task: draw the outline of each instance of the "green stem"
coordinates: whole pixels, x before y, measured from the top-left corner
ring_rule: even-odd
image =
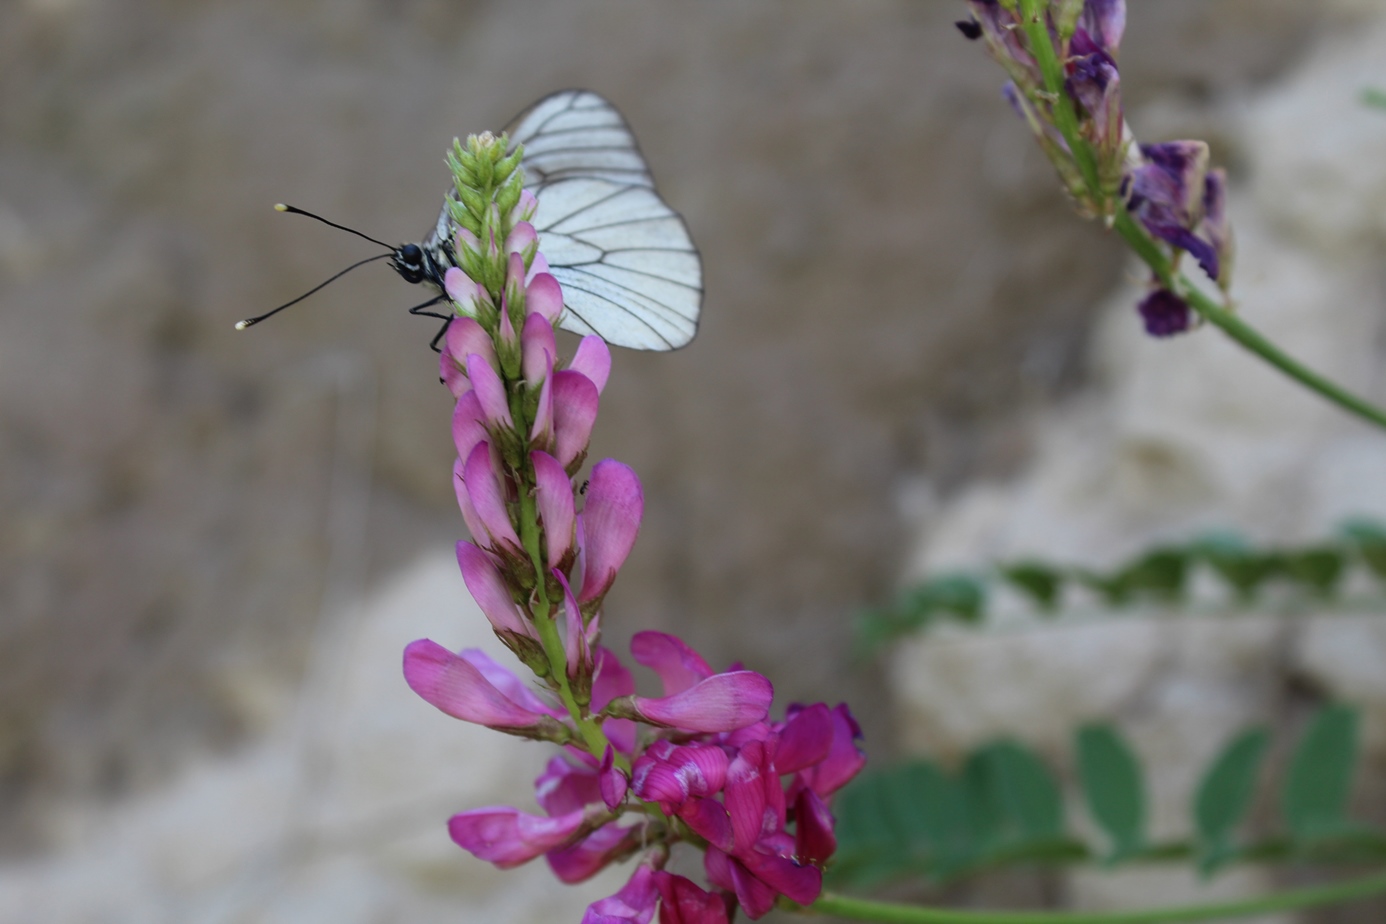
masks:
[[[1336,884],[1288,890],[1258,898],[1206,904],[1110,912],[1066,912],[1058,911],[1024,912],[961,910],[923,907],[859,899],[825,893],[807,910],[862,921],[884,922],[888,924],[1172,924],[1251,916],[1320,906],[1357,900],[1386,892],[1386,874]]]
[[[1221,329],[1235,341],[1293,379],[1350,412],[1386,430],[1386,411],[1350,392],[1295,360],[1233,312],[1215,302],[1174,269],[1170,259],[1129,213],[1122,207],[1116,213],[1114,226],[1135,253],[1146,263],[1163,286],[1179,295],[1204,319]]]
[[[1038,0],[1021,0],[1022,23],[1028,40],[1027,45],[1041,71],[1055,126],[1063,137],[1091,193],[1099,196],[1101,186],[1093,153],[1080,134],[1077,115],[1072,99],[1064,91],[1063,67],[1051,42],[1046,4]]]

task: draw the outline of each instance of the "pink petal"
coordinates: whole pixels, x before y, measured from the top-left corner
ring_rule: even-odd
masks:
[[[533,712],[545,714],[556,717],[566,717],[567,713],[564,708],[547,704],[542,700],[512,671],[501,665],[480,649],[463,649],[459,655],[475,668],[497,689],[512,701]]]
[[[824,802],[810,789],[802,789],[795,803],[795,854],[798,858],[821,866],[835,851],[834,819]]]
[[[724,802],[731,819],[734,836],[734,853],[740,855],[752,847],[766,830],[766,789],[762,773],[764,753],[760,742],[753,742],[743,749],[731,763],[727,773]]]
[[[455,236],[455,248],[459,254],[465,249],[469,250],[479,255],[482,249],[478,238],[469,230],[463,227],[458,227]]]
[[[536,501],[545,536],[547,560],[550,566],[556,567],[574,546],[576,519],[572,484],[564,468],[555,458],[544,452],[534,451],[530,456],[534,468],[536,481]]]
[[[553,377],[552,363],[550,363],[544,372],[533,424],[529,435],[532,446],[550,449],[555,448],[554,427]]]
[[[834,723],[831,712],[825,704],[818,703],[801,710],[791,717],[780,734],[775,755],[775,766],[778,773],[791,773],[820,762],[828,756],[833,741]]]
[[[609,376],[612,362],[609,347],[601,337],[592,335],[582,338],[572,360],[568,365],[568,369],[582,374],[594,383],[599,395],[604,388]]]
[[[595,661],[591,708],[594,713],[602,711],[615,697],[633,694],[635,687],[634,679],[630,672],[609,649],[598,646],[595,651]],[[602,724],[603,732],[616,748],[623,753],[632,753],[635,746],[637,730],[636,723],[628,719],[608,719]]]
[[[535,781],[536,798],[540,806],[551,816],[562,815],[595,803],[602,797],[599,775],[588,767],[576,765],[560,756],[555,756],[549,761],[544,772]]]
[[[711,798],[694,797],[687,800],[677,811],[677,815],[694,831],[715,847],[731,851],[734,844],[734,830],[727,810],[722,804]]]
[[[463,468],[463,477],[466,487],[466,493],[491,545],[499,544],[508,545],[515,550],[521,550],[521,544],[511,524],[499,481],[493,467],[489,443],[483,442],[474,447]],[[473,535],[473,539],[481,540],[480,536]]]
[[[536,257],[535,264],[531,266],[531,276],[526,293],[526,312],[540,314],[552,324],[556,324],[563,308],[562,290],[556,278],[547,272],[533,273],[534,267],[543,256]]]
[[[522,370],[526,383],[532,387],[538,386],[551,374],[558,352],[552,325],[542,315],[530,313],[525,320],[521,336]]]
[[[451,267],[444,273],[444,288],[449,299],[455,303],[455,309],[469,316],[476,316],[483,306],[490,306],[491,300],[485,288],[470,278],[464,271],[457,267]],[[463,356],[466,354],[453,354]]]
[[[655,881],[661,896],[660,924],[728,924],[728,912],[726,900],[719,894],[705,891],[687,878],[662,871],[655,873]]]
[[[485,419],[475,392],[469,390],[459,398],[454,410],[452,421],[452,432],[459,459],[467,459],[477,444],[490,439],[484,424]]]
[[[602,763],[599,771],[601,795],[604,802],[608,808],[613,810],[624,801],[629,785],[629,781],[624,771],[615,765],[614,758],[615,752],[612,746],[608,745],[604,753]]]
[[[454,815],[449,821],[449,833],[456,843],[479,858],[490,862],[502,869],[515,867],[564,844],[580,830],[584,822],[584,812],[580,810],[555,818],[530,815],[508,807],[489,807]]]
[[[549,273],[549,266],[545,257],[541,252],[536,254],[530,265],[530,268],[526,278],[526,284],[529,285],[540,275]]]
[[[549,852],[546,857],[553,872],[563,882],[572,884],[584,881],[603,869],[618,856],[628,851],[637,840],[638,827],[621,827],[612,822],[600,828],[578,843],[568,848]]]
[[[566,370],[554,373],[550,378],[553,382],[553,415],[557,458],[566,466],[570,464],[587,448],[599,407],[599,395],[594,383],[579,373]]]
[[[450,355],[455,363],[465,368],[467,357],[473,354],[481,356],[494,370],[498,365],[493,345],[489,336],[477,321],[472,318],[455,318],[449,325],[445,340],[444,352]]]
[[[596,901],[589,906],[580,924],[648,924],[654,914],[658,897],[658,893],[653,880],[653,869],[648,865],[642,863],[630,880],[616,895]]]
[[[639,479],[630,467],[608,458],[593,467],[583,512],[583,531],[585,542],[585,553],[583,581],[579,602],[585,603],[602,597],[611,585],[634,544],[643,514],[643,496]]]
[[[554,569],[550,572],[563,587],[563,638],[568,677],[579,677],[584,671],[591,672],[591,656],[580,609],[561,571]]]
[[[714,672],[702,657],[679,638],[670,634],[648,630],[635,633],[631,641],[631,653],[636,662],[655,671],[662,680],[665,695],[673,695],[687,689],[706,678],[712,676]]]
[[[458,542],[456,549],[458,563],[468,589],[490,622],[497,630],[527,636],[532,635],[519,607],[515,604],[499,570],[487,554],[470,542]]]
[[[439,355],[439,376],[455,398],[459,398],[471,388],[470,383],[467,379],[461,361],[465,358],[465,354],[456,356],[447,348],[445,339],[445,345]],[[449,324],[448,332],[451,333],[456,322],[463,319],[454,318]]]
[[[776,892],[785,895],[801,905],[811,905],[819,896],[822,886],[822,872],[816,867],[797,863],[789,857],[752,851],[746,855],[737,857],[745,867],[758,880]]]
[[[531,190],[523,189],[516,205],[512,210],[509,217],[513,224],[523,221],[527,222],[531,219],[537,210],[538,204],[537,199]]]
[[[468,659],[454,654],[431,640],[421,639],[407,645],[404,654],[404,676],[411,689],[436,708],[453,717],[494,728],[513,729],[531,728],[543,720],[543,715],[516,702],[499,689]]]
[[[495,370],[483,357],[477,354],[470,354],[466,359],[467,373],[486,419],[492,424],[513,428],[504,384]]]
[[[505,242],[505,253],[510,254],[522,254],[531,245],[537,245],[537,234],[533,225],[526,221],[519,221],[513,227]]]
[[[633,697],[634,708],[649,723],[698,732],[718,732],[731,731],[764,719],[773,698],[773,688],[768,679],[753,671],[737,671],[717,674],[674,696],[659,698]]]
[[[801,776],[819,796],[826,797],[839,789],[852,779],[862,768],[867,756],[856,746],[856,740],[861,738],[861,730],[845,704],[841,704],[833,710],[833,735],[831,748],[828,755],[822,762],[802,772]]]

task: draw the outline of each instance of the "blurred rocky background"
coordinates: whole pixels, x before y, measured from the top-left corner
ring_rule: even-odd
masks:
[[[1009,552],[1008,540],[964,541],[979,490],[1004,507],[1043,471],[1064,471],[1072,407],[1099,404],[1106,421],[1157,407],[1167,357],[1221,346],[1138,343],[1127,293],[1112,311],[1121,349],[1088,342],[1104,298],[1128,273],[1115,242],[1071,216],[1044,162],[998,96],[999,71],[951,27],[963,6],[950,0],[739,3],[374,1],[176,4],[170,0],[10,0],[0,6],[0,857],[0,919],[18,921],[570,921],[609,881],[580,892],[550,888],[542,868],[498,877],[448,844],[440,821],[450,810],[524,797],[541,754],[493,735],[474,736],[410,698],[397,676],[400,647],[418,635],[474,645],[476,620],[448,558],[462,529],[450,496],[449,402],[426,346],[432,327],[403,313],[419,295],[382,266],[366,267],[263,327],[235,335],[231,323],[291,298],[372,250],[358,239],[269,209],[286,200],[390,241],[423,235],[447,181],[441,154],[454,135],[502,125],[529,102],[560,86],[590,86],[618,103],[634,127],[667,200],[687,216],[707,270],[703,328],[693,346],[672,356],[619,353],[593,452],[630,462],[645,481],[648,507],[641,540],[607,608],[611,644],[647,626],[680,632],[719,665],[738,659],[773,676],[782,699],[850,699],[866,724],[871,753],[953,744],[928,723],[929,699],[903,682],[898,724],[884,674],[848,661],[852,610],[888,594],[909,567]],[[1305,310],[1372,293],[1338,340],[1360,351],[1378,332],[1380,229],[1345,166],[1383,151],[1369,112],[1322,107],[1354,98],[1356,73],[1311,68],[1353,42],[1362,61],[1380,1],[1132,0],[1122,76],[1132,120],[1143,139],[1206,136],[1243,190],[1265,170],[1253,221],[1298,244],[1306,281],[1353,266],[1338,289],[1310,290]],[[1237,495],[1179,494],[1188,479],[1147,480],[1143,503],[1160,513],[1163,494],[1248,528],[1310,530],[1266,485],[1314,486],[1327,476],[1310,469]],[[1231,485],[1243,460],[1304,452],[1325,428],[1361,435],[1329,412],[1292,408],[1300,425],[1277,429],[1278,396],[1247,435],[1208,445]],[[1057,551],[1100,554],[1197,521],[1165,515],[1110,516]],[[1309,313],[1286,329],[1326,369],[1338,360]],[[1027,521],[1024,544],[1073,526],[1056,503]],[[1190,361],[1177,412],[1197,414],[1197,377],[1224,359]],[[1286,145],[1302,160],[1259,158],[1265,145]],[[1367,384],[1374,353],[1341,374]],[[1356,118],[1357,145],[1336,143]],[[1319,90],[1294,96],[1308,72]]]

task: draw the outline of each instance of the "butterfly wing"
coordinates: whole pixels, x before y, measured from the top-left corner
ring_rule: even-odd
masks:
[[[551,272],[563,287],[566,308],[559,326],[578,334],[595,334],[614,345],[654,351],[672,350],[688,344],[696,332],[702,296],[700,259],[682,218],[657,195],[649,171],[623,118],[611,104],[591,91],[567,90],[545,98],[523,113],[509,130],[512,145],[523,144],[526,183],[540,203],[532,221]]]

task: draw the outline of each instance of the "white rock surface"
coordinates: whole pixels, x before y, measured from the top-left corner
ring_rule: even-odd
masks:
[[[455,649],[480,646],[502,661],[510,658],[467,593],[450,554],[422,559],[357,611],[333,620],[318,642],[320,661],[292,716],[254,747],[223,758],[204,758],[169,788],[110,810],[74,810],[65,821],[65,845],[46,858],[0,867],[0,922],[7,924],[114,924],[119,921],[146,924],[366,924],[370,922],[577,922],[587,903],[617,890],[626,876],[614,869],[579,887],[561,886],[542,862],[503,873],[475,859],[451,843],[444,824],[451,813],[488,804],[513,804],[535,812],[531,785],[550,749],[448,718],[412,694],[400,674],[400,652],[414,638],[429,637]]]
[[[1162,342],[1144,336],[1133,307],[1140,293],[1134,287],[1115,295],[1092,345],[1093,385],[1037,426],[1037,452],[1013,483],[974,486],[943,507],[920,543],[912,575],[1028,557],[1105,567],[1164,540],[1184,540],[1211,528],[1235,528],[1261,542],[1298,542],[1326,535],[1350,513],[1386,517],[1386,437],[1298,387],[1214,329]],[[1368,752],[1386,754],[1386,622],[1381,615],[1251,615],[1219,619],[1149,613],[1047,626],[1013,613],[981,631],[937,633],[898,647],[891,668],[909,750],[955,755],[999,733],[1021,737],[1062,760],[1072,760],[1068,736],[1079,723],[1098,717],[1118,722],[1151,770],[1152,835],[1166,837],[1188,834],[1188,805],[1198,774],[1233,731],[1257,720],[1283,725],[1283,696],[1292,672],[1365,710]],[[1239,247],[1234,294],[1246,319],[1297,357],[1360,394],[1385,399],[1382,253],[1386,242],[1386,115],[1360,105],[1361,87],[1386,85],[1386,13],[1379,6],[1357,31],[1328,37],[1295,74],[1262,96],[1226,107],[1238,148],[1247,152],[1246,181],[1231,191]],[[1184,873],[1137,871],[1112,877],[1086,872],[1067,882],[1075,904],[1095,908],[1166,904],[1208,896]],[[1266,888],[1262,874],[1244,870],[1216,886],[1225,894]]]

